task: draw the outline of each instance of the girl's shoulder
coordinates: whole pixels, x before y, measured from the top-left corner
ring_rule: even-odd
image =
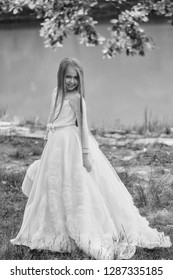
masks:
[[[75,94],[70,95],[66,98],[70,100],[68,101],[74,104],[75,103],[79,103],[80,101],[80,94],[79,93],[75,93]]]
[[[76,93],[76,94],[70,97],[69,102],[69,103],[71,106],[75,111],[75,112],[80,113],[81,111],[81,95],[78,93]],[[86,105],[85,100],[82,96],[82,109],[85,113],[86,111]]]
[[[80,93],[76,92],[78,93],[72,94],[70,94],[66,97],[70,100],[76,100],[80,99]]]
[[[78,111],[80,107],[80,98],[81,98],[79,93],[75,93],[74,95],[69,96],[69,102],[72,108],[76,111],[77,110]]]

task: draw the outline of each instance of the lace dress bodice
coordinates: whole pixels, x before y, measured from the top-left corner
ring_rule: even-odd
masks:
[[[75,125],[76,121],[76,115],[72,108],[71,107],[69,103],[69,98],[65,98],[61,111],[59,115],[59,117],[58,114],[60,109],[60,104],[58,104],[58,105],[55,112],[54,119],[52,123],[48,123],[47,127],[49,128],[53,126],[54,127],[61,127]],[[58,115],[58,118],[57,117]]]
[[[90,133],[88,127],[87,121],[86,106],[84,98],[82,98],[82,109],[83,113],[81,115],[80,104],[80,96],[78,93],[71,95],[65,97],[64,102],[59,115],[58,114],[61,106],[60,101],[57,105],[54,116],[53,115],[53,110],[55,102],[56,90],[55,88],[52,94],[52,99],[50,113],[48,119],[46,133],[44,139],[46,139],[47,141],[49,131],[55,129],[53,128],[61,127],[72,126],[76,124],[76,119],[80,132],[82,149],[83,153],[88,153],[89,151],[89,141],[88,137]]]

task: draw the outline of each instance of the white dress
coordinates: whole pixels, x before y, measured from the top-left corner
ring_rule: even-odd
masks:
[[[11,240],[12,244],[25,245],[33,249],[47,249],[52,251],[65,252],[72,252],[77,246],[96,259],[130,259],[134,254],[137,246],[150,248],[157,247],[170,247],[171,243],[169,237],[164,235],[164,233],[150,227],[148,221],[138,213],[140,212],[136,207],[130,194],[116,173],[114,169],[99,148],[97,143],[93,136],[89,133],[89,157],[92,164],[92,171],[88,172],[83,166],[81,142],[79,128],[75,125],[76,119],[76,115],[69,103],[69,99],[65,99],[60,115],[55,121],[49,133],[47,143],[44,149],[40,160],[33,163],[29,168],[24,180],[22,187],[23,191],[28,197],[21,228],[16,238]]]

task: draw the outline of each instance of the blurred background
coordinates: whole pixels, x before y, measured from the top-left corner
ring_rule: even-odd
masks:
[[[142,57],[136,56],[132,57],[128,57],[124,54],[118,55],[113,59],[102,59],[101,47],[86,47],[79,44],[76,37],[72,36],[64,41],[64,46],[54,51],[44,47],[43,40],[39,35],[40,26],[38,22],[31,23],[31,22],[6,23],[0,24],[0,103],[1,111],[5,109],[10,117],[28,118],[37,117],[45,122],[49,112],[52,89],[56,86],[57,77],[57,71],[60,61],[65,57],[75,57],[80,61],[84,68],[85,76],[86,98],[88,111],[88,119],[90,127],[115,127],[121,123],[127,125],[132,125],[142,122],[144,118],[144,112],[147,110],[150,117],[162,119],[169,123],[173,118],[173,26],[164,20],[154,19],[143,26],[148,34],[152,36],[155,42],[156,47],[153,51],[147,52],[146,56]],[[100,33],[106,36],[108,23],[105,21],[96,26]]]

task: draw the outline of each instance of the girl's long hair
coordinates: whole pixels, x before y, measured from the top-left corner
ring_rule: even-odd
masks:
[[[51,118],[51,122],[53,122],[59,115],[61,111],[64,101],[66,93],[65,92],[65,75],[68,68],[68,67],[72,67],[77,73],[79,81],[77,88],[77,91],[80,95],[80,102],[81,116],[83,115],[82,102],[82,98],[85,98],[84,81],[84,74],[83,69],[79,62],[75,59],[71,58],[65,58],[60,63],[57,75],[57,89],[56,93],[54,106],[53,111]],[[56,108],[59,100],[60,100],[61,105],[58,113],[56,117],[55,114]],[[82,119],[84,118],[81,118],[81,122],[82,124]]]

